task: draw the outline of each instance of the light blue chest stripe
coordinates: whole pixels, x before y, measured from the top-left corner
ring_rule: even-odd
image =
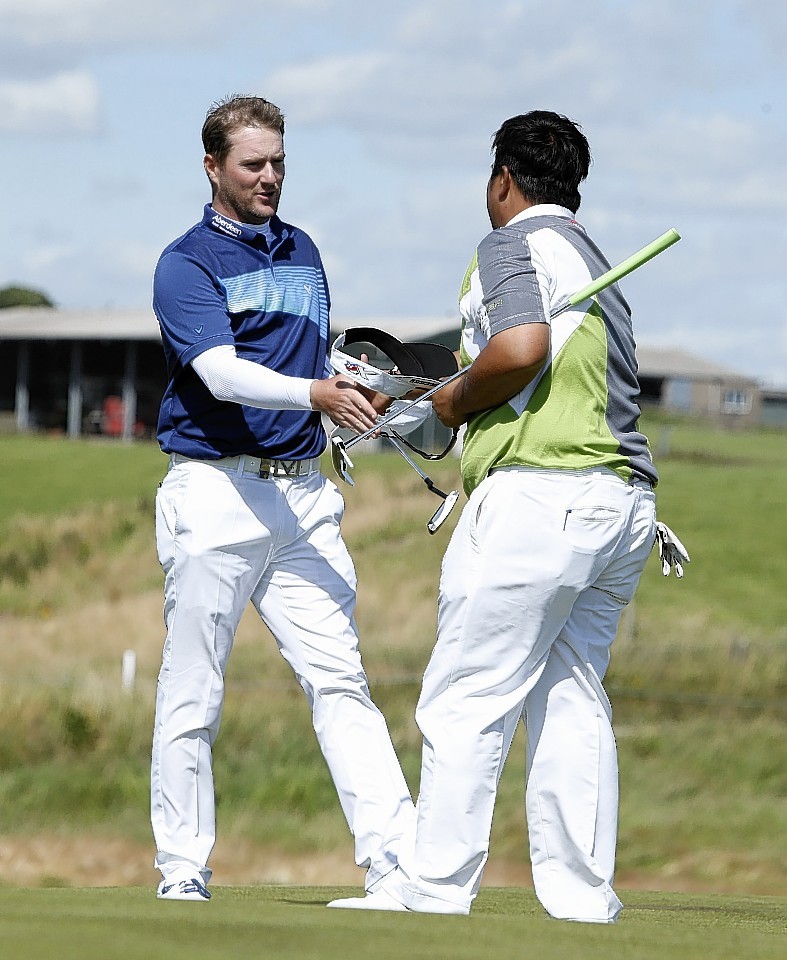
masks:
[[[249,310],[259,310],[267,312],[282,312],[298,316],[306,316],[319,326],[321,334],[328,338],[328,306],[321,273],[313,266],[277,266],[275,272],[266,269],[219,280],[225,291],[229,313],[238,313]]]

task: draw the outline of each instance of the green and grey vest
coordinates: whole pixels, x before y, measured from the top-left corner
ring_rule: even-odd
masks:
[[[550,309],[609,269],[609,264],[570,211],[559,206],[542,204],[529,208],[504,227],[492,231],[480,244],[464,278],[460,299],[462,322],[461,360],[464,365],[471,363],[495,333],[525,323],[538,322],[551,324],[551,352],[537,378],[502,406],[473,415],[468,422],[462,453],[463,486],[468,494],[495,468],[516,465],[552,470],[573,470],[607,466],[626,480],[639,475],[655,485],[658,479],[645,436],[638,429],[639,414],[637,368],[630,310],[617,285],[610,286],[595,298],[550,319]]]

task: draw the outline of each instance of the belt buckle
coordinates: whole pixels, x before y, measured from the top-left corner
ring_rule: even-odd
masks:
[[[309,471],[304,469],[312,461],[284,460],[277,460],[261,459],[258,474],[261,479],[268,479],[272,476],[300,477]]]

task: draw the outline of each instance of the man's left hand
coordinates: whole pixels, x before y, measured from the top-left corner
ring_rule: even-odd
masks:
[[[461,377],[436,392],[431,398],[431,402],[436,415],[442,424],[451,428],[457,428],[465,422],[468,417],[460,412],[457,402],[461,394],[460,392],[464,383],[465,377]]]

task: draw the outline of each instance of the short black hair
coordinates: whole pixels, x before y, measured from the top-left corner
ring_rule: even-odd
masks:
[[[556,203],[576,212],[581,204],[579,185],[587,176],[591,161],[590,146],[577,124],[562,115],[549,111],[535,110],[506,120],[494,135],[492,146],[494,153],[492,177],[497,176],[505,165],[522,194],[533,203]]]

